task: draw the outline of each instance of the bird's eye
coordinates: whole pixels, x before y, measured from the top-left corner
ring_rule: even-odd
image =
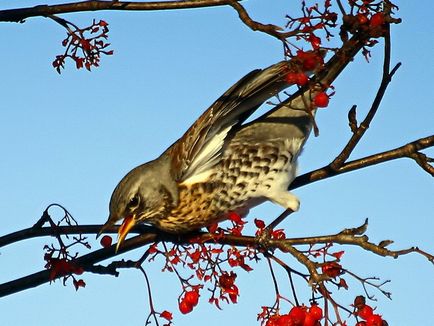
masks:
[[[140,196],[136,195],[135,196],[131,198],[128,204],[128,206],[131,210],[132,209],[138,206],[139,204],[139,197]]]

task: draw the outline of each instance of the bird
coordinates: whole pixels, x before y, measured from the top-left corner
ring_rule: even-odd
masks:
[[[108,220],[102,227],[100,233],[120,222],[118,234],[117,250],[133,226],[142,223],[150,225],[162,231],[174,234],[185,234],[224,220],[233,212],[243,216],[247,214],[249,209],[268,200],[286,209],[294,212],[299,209],[300,201],[295,195],[288,191],[288,187],[296,176],[297,160],[313,126],[312,112],[306,109],[306,105],[311,106],[310,98],[297,97],[294,101],[273,106],[261,116],[250,121],[246,121],[259,107],[291,85],[286,78],[292,66],[291,60],[276,63],[264,69],[256,69],[249,73],[232,86],[207,109],[192,125],[185,133],[157,158],[134,168],[124,176],[115,188],[110,199]]]

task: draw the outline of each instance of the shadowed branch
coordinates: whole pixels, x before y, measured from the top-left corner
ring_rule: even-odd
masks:
[[[49,5],[40,5],[32,7],[20,8],[14,9],[0,10],[0,21],[7,22],[23,22],[25,19],[33,17],[46,17],[52,15],[80,12],[86,12],[107,10],[126,11],[146,11],[169,10],[190,9],[195,8],[212,7],[228,5],[233,2],[230,0],[193,0],[171,1],[153,1],[149,2],[125,1],[103,1],[94,0],[90,1],[84,1],[61,4]]]

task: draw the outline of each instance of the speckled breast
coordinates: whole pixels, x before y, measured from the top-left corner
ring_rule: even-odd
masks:
[[[293,154],[286,148],[284,140],[257,144],[233,143],[226,149],[221,161],[214,167],[207,180],[189,185],[180,185],[179,205],[173,209],[167,217],[159,219],[156,223],[158,227],[169,232],[178,233],[196,230],[226,218],[226,214],[231,211],[243,211],[263,201],[269,191],[277,184],[287,187],[292,178],[288,176],[294,173],[291,171]]]

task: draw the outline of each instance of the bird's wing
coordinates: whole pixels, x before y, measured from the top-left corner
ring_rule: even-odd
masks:
[[[196,176],[208,170],[217,163],[221,155],[225,139],[233,127],[240,124],[246,119],[265,101],[290,85],[285,82],[285,77],[288,72],[288,62],[282,61],[263,70],[254,70],[245,76],[228,90],[204,112],[178,141],[169,148],[172,159],[172,170],[176,181],[182,182],[193,176]]]

